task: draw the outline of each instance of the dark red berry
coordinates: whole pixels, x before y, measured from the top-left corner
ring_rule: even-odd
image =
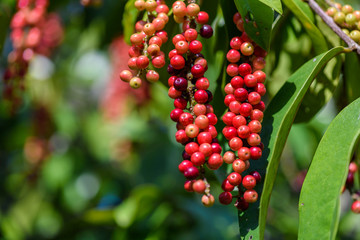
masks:
[[[213,30],[211,26],[206,24],[202,26],[200,30],[200,35],[204,38],[210,38],[213,34]]]

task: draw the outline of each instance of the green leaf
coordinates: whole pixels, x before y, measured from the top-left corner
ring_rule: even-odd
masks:
[[[323,35],[314,23],[314,17],[308,5],[304,2],[300,0],[283,0],[284,4],[290,9],[300,22],[301,22],[312,41],[313,43],[316,54],[319,54],[328,50],[327,42],[326,41]]]
[[[360,99],[357,99],[340,112],[331,123],[320,142],[302,187],[299,203],[299,239],[335,239],[337,230],[339,214],[339,208],[338,203],[340,194],[348,173],[348,168],[349,162],[352,156],[354,147],[360,134]]]
[[[252,162],[253,169],[257,171],[263,176],[265,175],[265,182],[256,187],[259,194],[260,200],[254,204],[253,203],[245,213],[239,212],[239,220],[240,234],[243,239],[263,239],[269,202],[276,176],[281,154],[283,150],[287,137],[296,114],[302,100],[307,90],[310,86],[312,81],[329,60],[340,53],[344,51],[344,47],[338,47],[332,49],[325,53],[319,55],[306,63],[292,75],[275,96],[270,103],[264,114],[263,127],[261,135],[265,147],[264,149],[262,159]]]
[[[135,0],[128,0],[128,2],[126,3],[123,16],[122,21],[124,32],[124,38],[126,42],[130,45],[130,37],[134,32],[134,27],[136,20],[138,12],[138,11],[134,6]]]
[[[311,120],[320,110],[332,97],[339,83],[342,63],[342,60],[340,56],[337,57],[329,61],[329,62],[322,72],[321,71],[311,85],[302,102],[295,120],[296,123],[303,122],[307,122]]]
[[[255,42],[261,47],[266,50],[269,50],[271,32],[272,30],[272,25],[274,17],[274,12],[271,7],[270,7],[259,0],[235,0],[236,6],[241,15],[244,19],[248,19],[250,21],[244,21],[244,27],[246,32],[254,42]]]
[[[347,97],[347,102],[351,102],[360,97],[360,83],[359,78],[357,74],[354,73],[358,72],[358,70],[360,65],[359,56],[355,53],[350,53],[345,55],[344,72],[344,81],[346,89]]]
[[[272,8],[276,11],[281,14],[283,13],[282,9],[282,5],[280,0],[259,0],[262,2]]]

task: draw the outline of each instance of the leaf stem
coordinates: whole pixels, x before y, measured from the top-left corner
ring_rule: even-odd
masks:
[[[357,54],[359,54],[360,56],[360,45],[359,45],[354,41],[346,34],[342,31],[342,30],[334,21],[331,17],[326,14],[323,10],[315,1],[316,0],[308,0],[309,7],[310,6],[313,10],[313,11],[317,13],[328,26],[345,42],[352,51],[356,50]]]

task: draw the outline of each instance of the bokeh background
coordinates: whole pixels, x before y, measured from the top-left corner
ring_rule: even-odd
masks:
[[[48,11],[57,15],[61,23],[61,45],[55,49],[51,55],[35,55],[25,76],[25,91],[20,109],[12,113],[9,101],[0,100],[0,239],[72,239],[81,240],[114,239],[237,239],[238,233],[237,210],[232,206],[220,206],[217,202],[213,208],[202,207],[200,196],[183,190],[184,177],[178,171],[177,166],[181,160],[182,147],[175,140],[176,127],[169,117],[173,102],[167,95],[167,86],[160,82],[134,90],[118,79],[119,72],[127,67],[128,47],[124,39],[124,25],[138,16],[127,0],[112,1],[108,0],[86,7],[77,0],[50,1]],[[270,206],[266,239],[296,239],[298,219],[297,205],[301,184],[321,136],[340,108],[343,88],[340,83],[335,97],[310,121],[293,125],[283,155]],[[313,46],[297,19],[285,10],[283,24],[276,32],[267,60],[266,72],[268,76],[266,102],[270,99],[293,72],[314,54]],[[209,12],[216,33],[204,53],[209,63],[208,75],[212,82],[216,105],[222,105],[221,79],[227,44],[220,44],[224,39],[225,24],[224,15],[218,6],[219,0],[203,4],[203,8]],[[339,231],[339,239],[360,239],[359,217],[349,212],[351,201],[347,190],[342,197],[342,218]],[[8,25],[3,24],[0,31],[6,37],[0,60],[0,73],[5,72],[8,54],[12,51]],[[0,12],[4,20],[16,11],[16,0],[3,0],[0,4]],[[216,196],[221,192],[219,180],[225,176],[226,166],[211,177],[212,190]],[[169,33],[181,30],[173,23],[166,27]],[[162,82],[168,81],[165,71],[162,75]],[[221,114],[225,109],[223,105],[217,111]]]

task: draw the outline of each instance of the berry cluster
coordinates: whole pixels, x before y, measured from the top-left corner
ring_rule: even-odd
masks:
[[[235,196],[237,199],[235,205],[238,209],[243,211],[247,209],[250,203],[257,201],[258,195],[254,188],[261,179],[260,173],[254,171],[247,174],[250,164],[250,159],[255,160],[259,159],[262,155],[263,146],[259,134],[262,128],[261,122],[262,122],[265,105],[261,98],[267,92],[264,83],[266,75],[262,70],[265,65],[265,60],[266,52],[259,47],[243,32],[240,37],[235,37],[230,40],[230,49],[226,56],[229,63],[226,70],[228,75],[233,78],[225,87],[226,96],[223,103],[228,107],[228,111],[223,115],[222,120],[226,125],[222,132],[225,138],[229,141],[228,144],[231,150],[224,153],[223,160],[228,164],[232,164],[233,170],[222,183],[223,192],[219,196],[220,203],[225,204],[230,204]],[[239,30],[243,30],[243,20],[240,14],[236,13],[233,18],[233,20]],[[237,187],[239,195],[233,196],[231,192]]]
[[[201,53],[202,49],[202,44],[198,39],[197,24],[204,24],[200,29],[200,35],[207,38],[212,36],[213,32],[212,27],[206,24],[209,18],[207,12],[201,12],[199,6],[195,3],[190,3],[186,6],[185,2],[177,1],[173,5],[173,10],[175,21],[183,23],[183,33],[175,35],[172,40],[176,48],[169,52],[170,63],[168,67],[168,71],[171,76],[168,80],[169,89],[168,94],[170,98],[174,99],[174,105],[175,109],[171,112],[170,116],[173,121],[177,123],[176,141],[186,146],[182,155],[183,160],[179,165],[179,169],[187,179],[184,185],[185,189],[190,192],[194,191],[200,194],[203,194],[202,201],[205,206],[212,206],[214,203],[214,197],[210,193],[210,186],[205,177],[205,165],[212,170],[216,170],[221,166],[223,162],[221,154],[222,149],[217,140],[217,131],[214,125],[217,123],[217,118],[210,103],[213,97],[209,89],[209,81],[204,75],[208,67],[206,59]]]
[[[356,163],[353,161],[351,161],[349,166],[348,177],[347,175],[346,183],[343,189],[344,192],[347,188],[352,194],[354,201],[352,204],[351,209],[353,213],[359,214],[360,212],[360,192],[354,190],[354,176],[357,171],[358,171],[358,167]],[[354,157],[353,157],[353,160],[356,158]]]
[[[8,57],[8,66],[4,73],[4,98],[11,101],[15,110],[21,103],[21,94],[24,89],[24,83],[23,79],[27,71],[29,64],[35,53],[37,53],[49,56],[54,48],[60,44],[63,36],[63,30],[61,26],[59,17],[54,14],[47,15],[46,10],[48,4],[48,0],[19,0],[17,4],[17,11],[12,18],[10,26],[11,30],[10,39],[12,40],[13,50]]]
[[[346,5],[342,6],[341,4],[337,3],[335,3],[333,7],[329,7],[326,12],[330,17],[332,17],[336,24],[340,26],[345,33],[358,44],[360,43],[360,11],[354,11],[353,7],[350,5]]]
[[[146,10],[146,21],[142,20],[138,21],[135,26],[136,33],[131,35],[130,39],[132,46],[128,51],[130,58],[128,62],[128,67],[136,72],[135,76],[130,70],[125,70],[120,73],[121,80],[129,83],[131,87],[136,88],[140,87],[144,79],[150,82],[157,82],[159,79],[159,73],[151,68],[162,68],[165,64],[165,54],[159,49],[168,39],[167,32],[163,30],[169,19],[167,14],[169,9],[164,0],[147,0],[146,2],[143,0],[136,0],[134,5],[139,11]],[[150,67],[150,62],[149,58],[150,58],[152,67]]]

